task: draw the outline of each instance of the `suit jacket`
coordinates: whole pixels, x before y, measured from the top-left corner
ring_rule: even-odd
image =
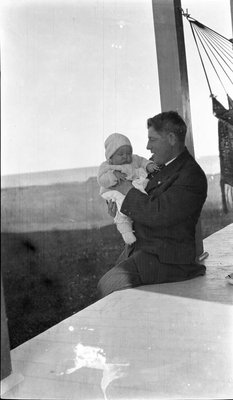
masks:
[[[173,161],[155,174],[149,182],[146,188],[148,195],[142,193],[134,188],[130,190],[126,196],[120,211],[130,217],[134,222],[135,235],[137,238],[135,249],[140,249],[147,252],[156,254],[162,263],[181,264],[189,264],[194,262],[196,254],[195,243],[195,228],[207,195],[207,179],[202,169],[191,155],[185,147],[183,152]]]

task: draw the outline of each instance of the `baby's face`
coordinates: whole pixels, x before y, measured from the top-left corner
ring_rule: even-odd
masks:
[[[131,146],[127,145],[123,145],[125,146],[121,146],[110,158],[111,163],[114,165],[130,164],[132,161],[132,150]]]

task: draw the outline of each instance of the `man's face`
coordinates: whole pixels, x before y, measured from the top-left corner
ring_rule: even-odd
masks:
[[[148,130],[148,140],[147,149],[151,151],[154,155],[154,161],[158,163],[159,164],[164,164],[170,160],[174,157],[173,152],[173,146],[172,146],[170,134],[165,132],[160,132],[156,131],[153,127],[149,127]]]

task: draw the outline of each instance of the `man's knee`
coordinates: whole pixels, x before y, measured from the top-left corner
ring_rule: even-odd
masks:
[[[117,290],[116,285],[114,274],[114,271],[115,267],[105,273],[99,281],[97,287],[97,295],[99,299],[104,297],[116,290]]]
[[[99,281],[97,285],[97,299],[100,299],[104,297],[108,294],[110,293],[107,293],[106,286],[104,282],[104,278],[105,274]]]
[[[97,288],[97,292],[98,298],[102,298],[115,291],[121,290],[138,286],[142,284],[139,273],[138,274],[137,268],[132,260],[127,260],[114,267],[110,270],[102,277],[98,283]]]

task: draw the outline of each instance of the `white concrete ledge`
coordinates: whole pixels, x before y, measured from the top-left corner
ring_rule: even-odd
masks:
[[[233,305],[233,286],[229,284],[225,278],[228,274],[233,273],[233,224],[230,225],[210,236],[204,240],[204,250],[208,252],[209,256],[202,262],[206,267],[206,276],[183,282],[155,285],[150,285],[141,287],[142,290],[178,296],[190,297],[190,298],[208,301],[214,301],[218,303],[228,304]]]
[[[12,373],[4,379],[1,380],[1,396],[2,400],[4,397],[3,395],[7,392],[9,392],[13,387],[17,385],[21,382],[22,382],[24,378],[21,374]]]
[[[24,381],[4,395],[6,399],[64,399],[68,400],[103,399],[130,399],[137,400],[154,399],[231,399],[233,391],[233,344],[232,340],[233,326],[233,288],[224,277],[233,271],[232,249],[233,245],[233,224],[204,240],[205,249],[210,255],[206,261],[207,273],[205,277],[200,277],[189,281],[173,284],[153,285],[116,292],[99,301],[11,351],[13,371],[24,375]]]

